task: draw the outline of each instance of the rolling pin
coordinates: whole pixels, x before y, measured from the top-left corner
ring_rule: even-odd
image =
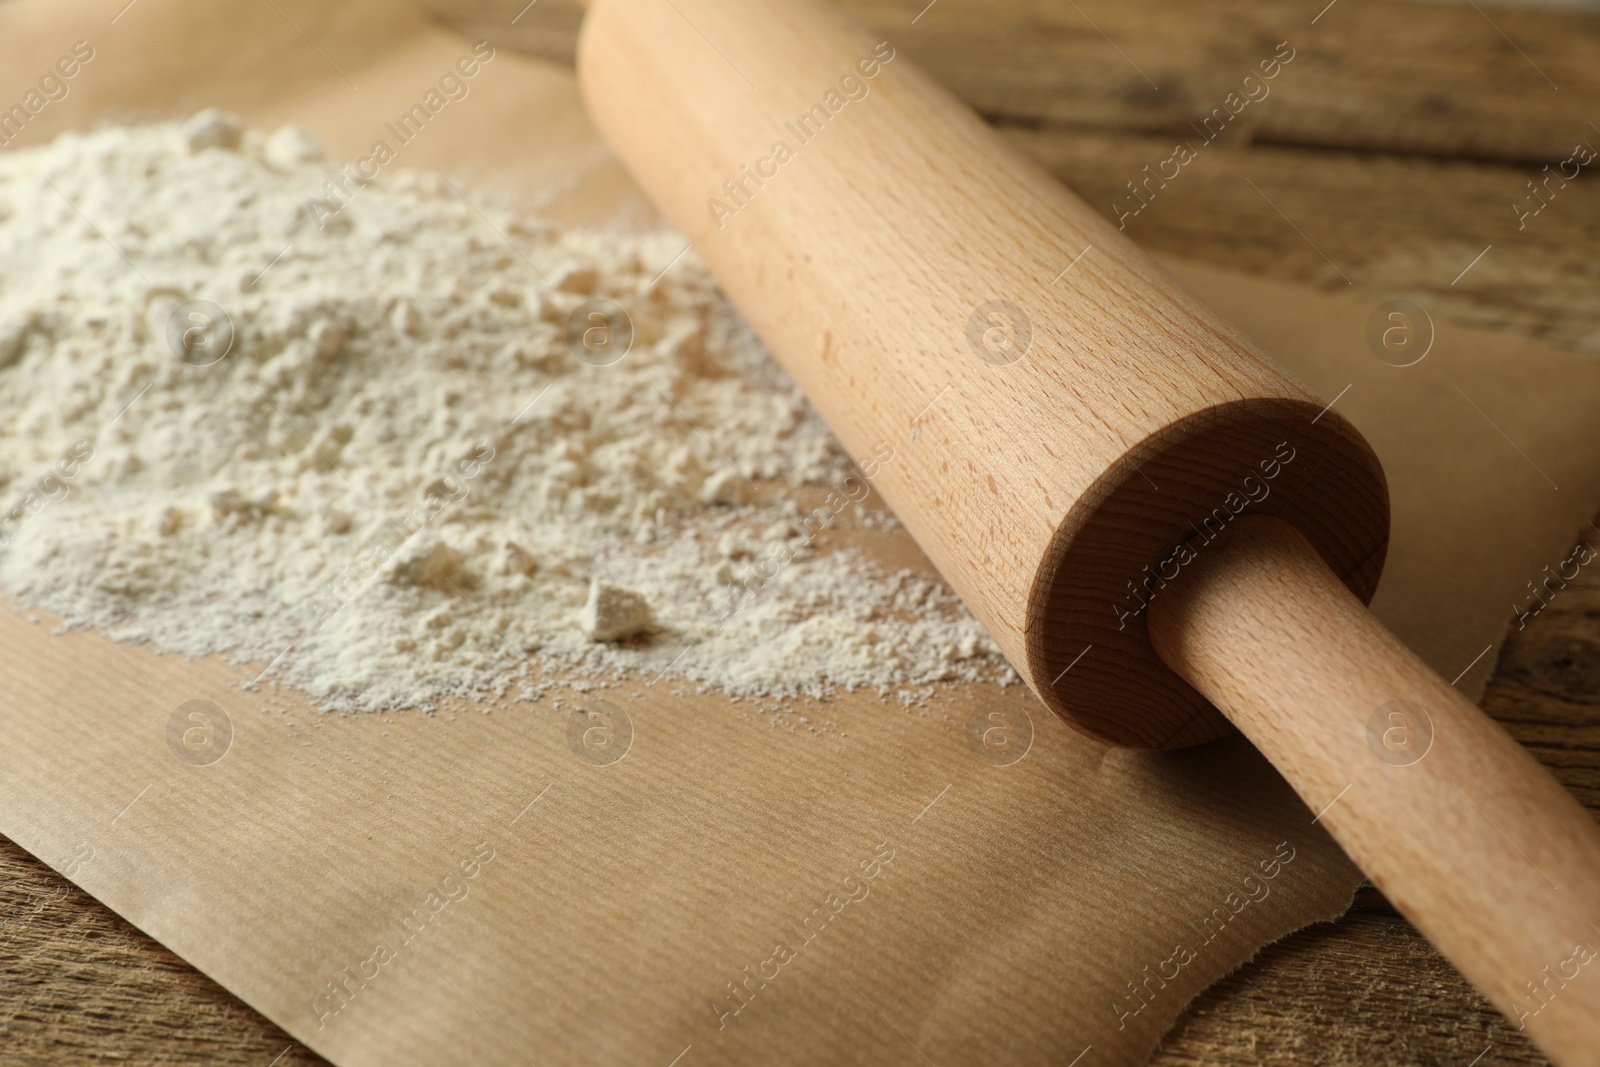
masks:
[[[1074,727],[1107,743],[1153,749],[1200,744],[1239,729],[1269,758],[1377,887],[1503,1012],[1562,1067],[1600,1064],[1600,830],[1583,808],[1507,733],[1420,661],[1367,611],[1387,549],[1389,497],[1380,463],[1359,432],[1158,268],[1145,254],[884,42],[869,37],[824,0],[591,0],[579,40],[579,82],[592,119],[645,191],[691,241],[736,305],[854,456],[891,446],[872,483],[1041,700]],[[1400,746],[1427,749],[1388,759],[1390,732],[1410,729]]]

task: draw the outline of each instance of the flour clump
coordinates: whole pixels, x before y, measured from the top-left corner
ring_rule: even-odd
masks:
[[[596,642],[618,641],[647,633],[654,628],[654,619],[648,601],[638,593],[612,584],[596,580],[591,583],[590,592],[581,614],[580,623],[585,632]]]

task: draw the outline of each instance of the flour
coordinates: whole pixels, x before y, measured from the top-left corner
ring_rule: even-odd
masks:
[[[596,579],[591,584],[590,593],[580,616],[580,625],[593,641],[615,641],[649,633],[655,628],[653,614],[645,597],[633,591]]]
[[[69,626],[188,655],[222,653],[339,711],[437,707],[446,698],[538,697],[553,670],[588,678],[670,678],[765,702],[863,687],[911,695],[937,679],[1015,679],[981,628],[937,577],[876,566],[856,550],[830,548],[828,525],[891,526],[865,493],[859,472],[673,232],[603,233],[556,229],[427,173],[400,172],[360,189],[321,229],[307,205],[339,171],[303,131],[244,132],[227,116],[208,112],[189,122],[66,135],[47,147],[0,155],[0,587],[17,603],[61,614]],[[591,308],[623,307],[628,323]]]

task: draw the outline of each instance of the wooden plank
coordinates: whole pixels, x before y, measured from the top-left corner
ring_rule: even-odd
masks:
[[[1535,1066],[1549,1062],[1485,1003],[1440,959],[1429,944],[1373,894],[1373,900],[1337,924],[1311,928],[1266,949],[1257,959],[1199,997],[1165,1040],[1152,1063],[1167,1067],[1238,1067],[1379,1064],[1450,1064],[1466,1067],[1488,1047],[1493,1049],[1479,1064]]]
[[[1017,0],[1001,4],[944,0],[840,0],[856,19],[902,46],[908,55],[987,117],[1012,123],[1183,135],[1215,109],[1287,41],[1294,58],[1265,86],[1266,96],[1240,110],[1236,126],[1254,143],[1555,164],[1580,140],[1600,137],[1586,108],[1600,96],[1600,16],[1578,12],[1363,0],[1256,0],[1195,0],[1179,5],[1163,0]],[[469,35],[570,63],[581,13],[579,0],[422,0],[423,6]]]
[[[1154,136],[1008,127],[1010,136],[1100,212],[1147,248],[1340,291],[1351,288],[1378,303],[1401,295],[1468,325],[1517,332],[1580,351],[1600,352],[1600,259],[1600,177],[1584,173],[1563,187],[1552,181],[1548,206],[1521,226],[1512,206],[1522,200],[1536,168],[1312,149],[1247,146],[1220,138],[1164,183],[1177,139]],[[1127,187],[1139,184],[1142,202]]]
[[[908,28],[919,0],[858,0],[849,6],[877,30],[904,42],[908,53],[987,116],[1073,126],[1182,134],[1242,86],[1242,79],[1287,41],[1296,58],[1273,79],[1257,113],[1240,112],[1255,142],[1495,159],[1551,160],[1587,128],[1583,101],[1595,99],[1594,51],[1600,20],[1566,13],[1494,10],[1494,21],[1518,44],[1515,48],[1472,6],[1341,0],[1311,24],[1326,1],[1261,3],[1256,0],[1203,0],[1177,5],[1158,0],[1087,0],[1065,5],[1046,0],[1004,5],[941,3]],[[1557,91],[1517,46],[1564,89]]]

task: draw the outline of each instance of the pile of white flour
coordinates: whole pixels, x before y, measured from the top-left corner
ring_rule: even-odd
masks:
[[[680,235],[571,232],[505,211],[433,174],[402,172],[339,197],[337,212],[307,210],[339,170],[303,132],[253,133],[211,112],[188,122],[65,136],[48,147],[0,155],[0,584],[9,599],[65,616],[67,624],[189,655],[224,653],[341,711],[435,707],[447,697],[537,696],[551,666],[599,677],[675,677],[745,697],[825,696],[840,687],[903,693],[936,680],[1013,678],[986,635],[943,583],[918,573],[885,571],[851,551],[821,552],[804,519],[831,490],[842,521],[880,526],[893,520],[845,495],[862,484],[840,447],[717,290]],[[613,300],[633,321],[632,349],[611,365],[619,320],[580,314],[608,356],[571,344],[568,318],[591,299]]]

